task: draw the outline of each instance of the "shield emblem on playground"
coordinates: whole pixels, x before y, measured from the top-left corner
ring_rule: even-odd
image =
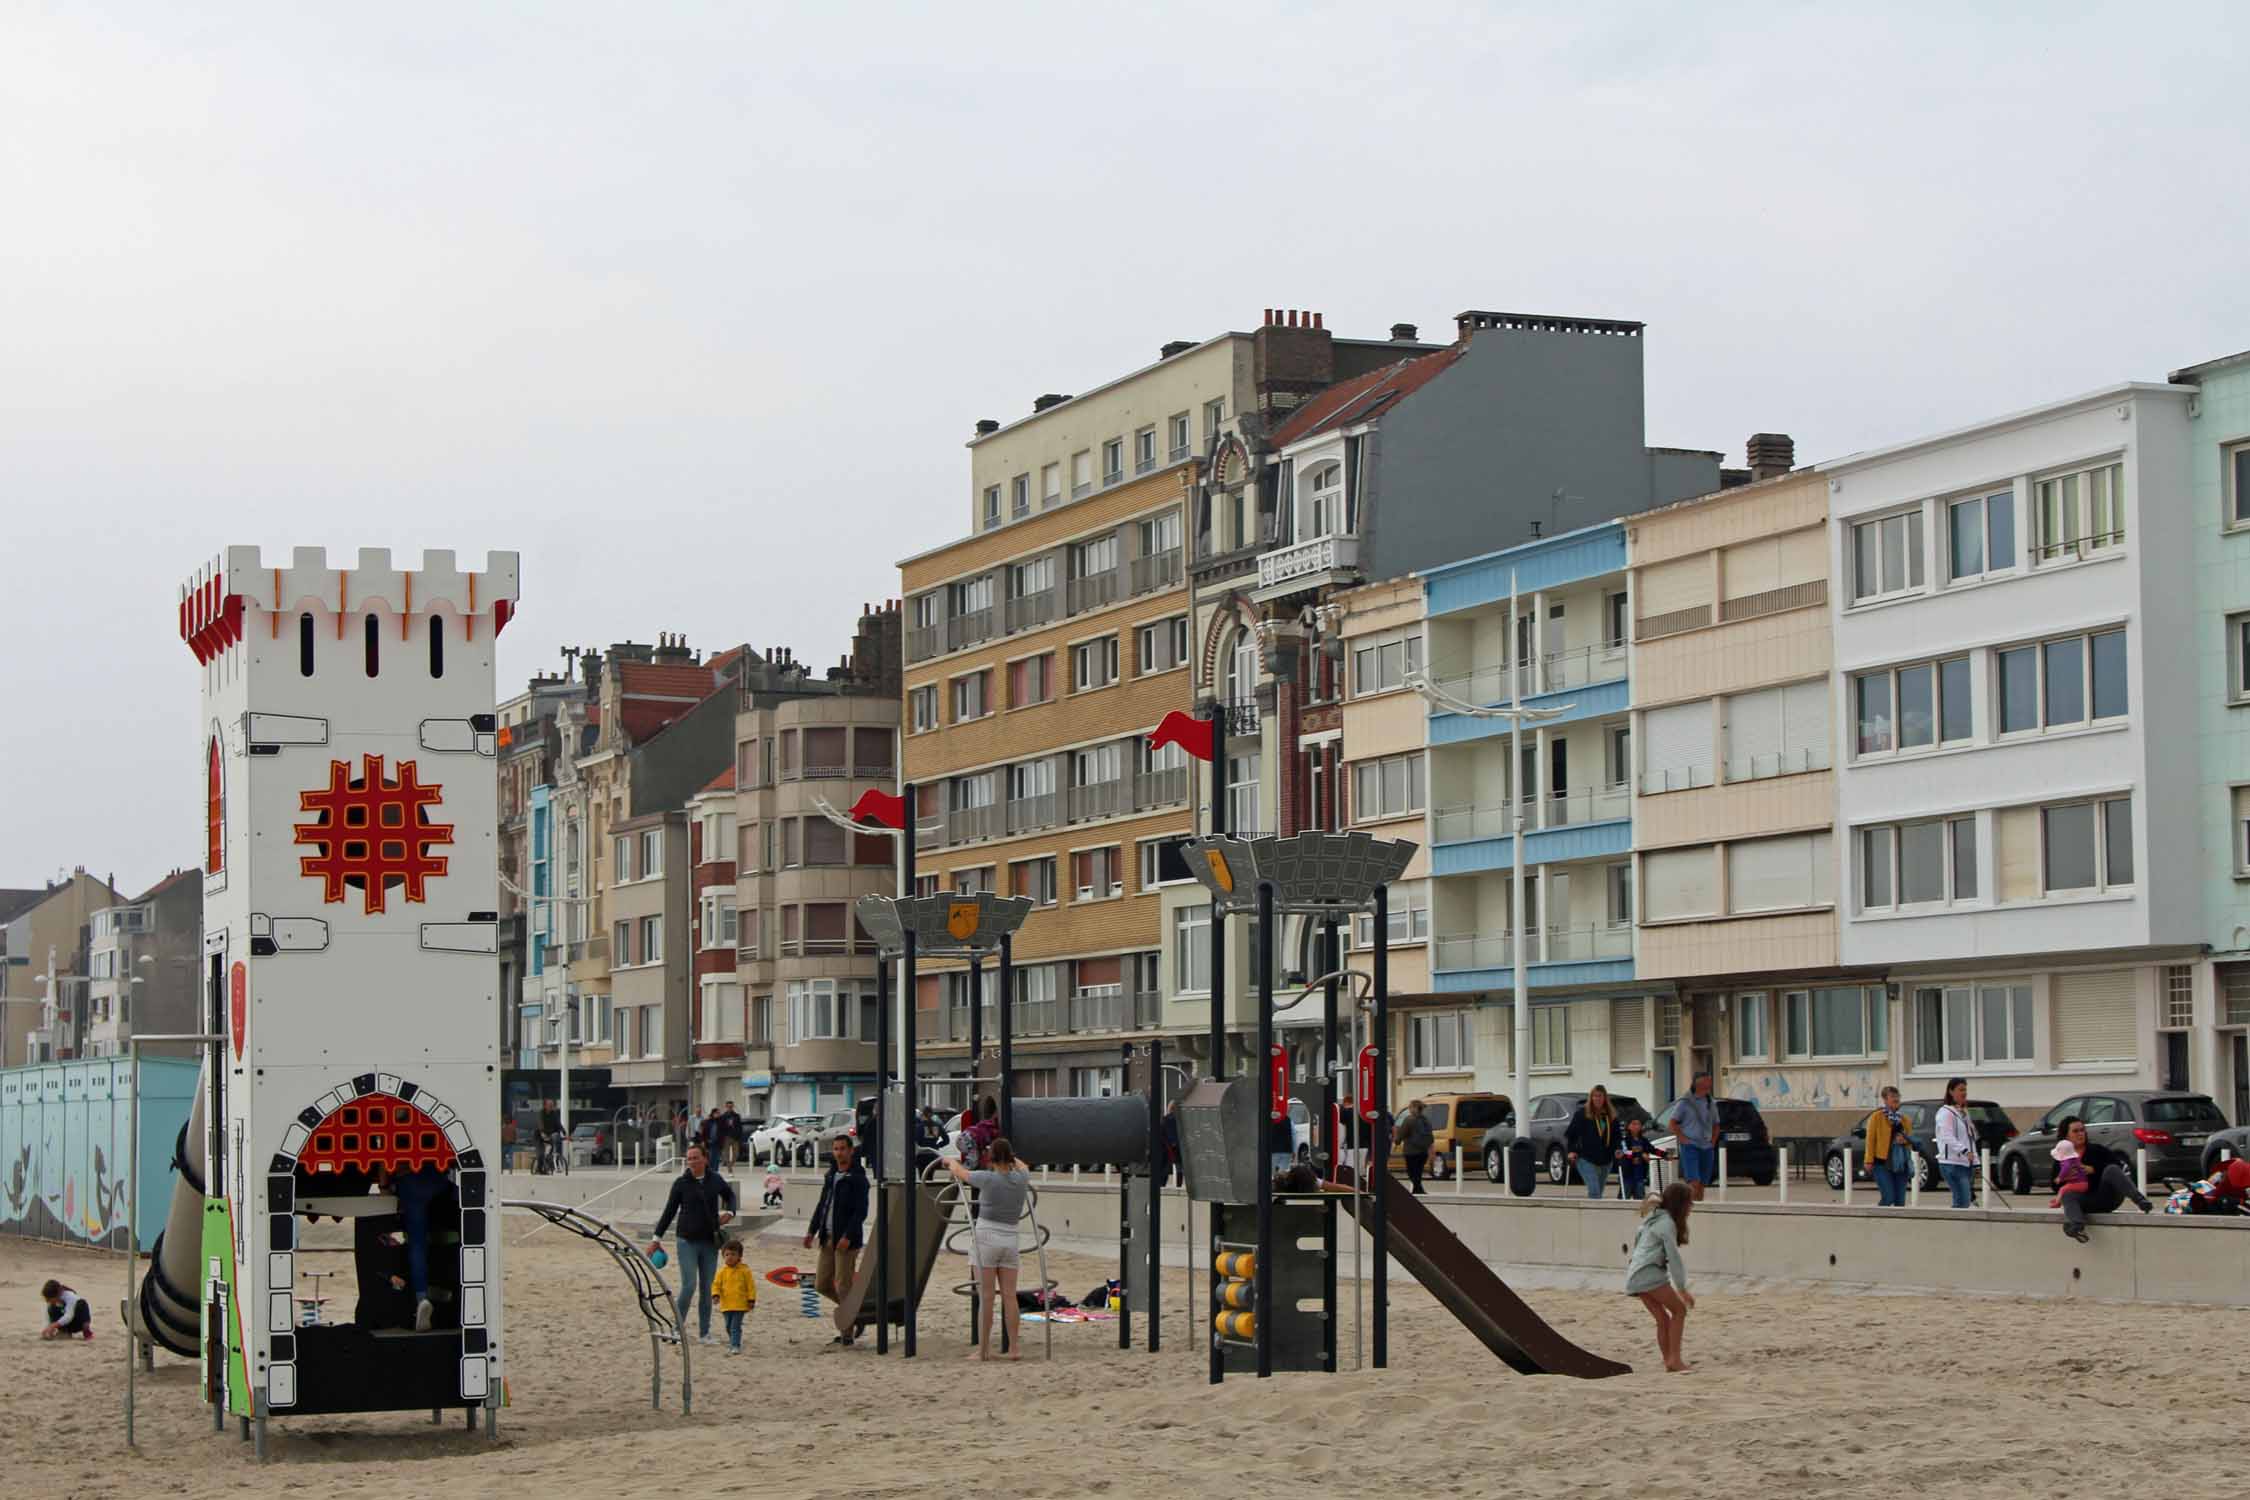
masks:
[[[966,942],[976,933],[980,918],[980,906],[975,900],[949,902],[947,917],[947,932],[958,941]]]

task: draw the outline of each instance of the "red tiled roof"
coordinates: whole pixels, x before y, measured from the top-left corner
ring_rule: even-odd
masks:
[[[736,661],[747,653],[748,647],[744,645],[721,652],[710,658],[706,664],[715,675],[723,675]]]
[[[735,790],[735,768],[730,764],[726,769],[701,788],[701,792],[724,791]]]
[[[707,665],[682,665],[628,662],[620,665],[620,688],[627,695],[637,694],[688,697],[698,701],[717,686],[717,674]]]
[[[1442,373],[1467,350],[1465,340],[1431,354],[1406,359],[1324,390],[1295,412],[1275,430],[1269,442],[1277,450],[1335,426],[1361,421],[1385,411]]]

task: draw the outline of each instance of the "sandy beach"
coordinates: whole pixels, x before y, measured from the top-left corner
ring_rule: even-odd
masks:
[[[189,1363],[163,1356],[141,1386],[138,1452],[122,1443],[123,1337],[114,1315],[122,1269],[114,1256],[0,1238],[0,1298],[17,1332],[0,1401],[9,1489],[21,1496],[505,1495],[834,1497],[956,1494],[1225,1496],[1571,1494],[2056,1496],[2160,1480],[2170,1495],[2240,1495],[2239,1468],[2223,1455],[2240,1443],[2238,1380],[2250,1311],[1779,1291],[1707,1296],[1688,1329],[1689,1375],[1661,1374],[1643,1310],[1621,1294],[1547,1291],[1531,1300],[1581,1343],[1635,1363],[1636,1374],[1597,1384],[1514,1377],[1409,1281],[1395,1291],[1390,1370],[1205,1382],[1201,1350],[1182,1339],[1185,1277],[1173,1272],[1164,1352],[1117,1351],[1111,1326],[1057,1327],[1050,1365],[1032,1328],[1022,1365],[965,1363],[959,1259],[938,1268],[914,1365],[865,1350],[820,1353],[829,1325],[800,1317],[796,1296],[767,1286],[742,1358],[698,1348],[695,1416],[681,1417],[668,1363],[666,1411],[648,1409],[646,1340],[616,1272],[590,1246],[511,1220],[508,1292],[513,1348],[501,1442],[404,1414],[273,1422],[271,1460],[261,1469],[233,1433],[213,1434]],[[50,1274],[77,1285],[105,1312],[92,1345],[40,1343],[36,1287]],[[1057,1280],[1075,1294],[1104,1274],[1094,1261],[1056,1258]],[[758,1271],[803,1259],[792,1241],[766,1239],[749,1256]]]

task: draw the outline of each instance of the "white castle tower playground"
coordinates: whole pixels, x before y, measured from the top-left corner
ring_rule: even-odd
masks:
[[[208,1031],[226,1036],[205,1065],[201,1183],[180,1185],[201,1207],[200,1254],[191,1262],[178,1244],[159,1251],[155,1271],[176,1304],[199,1303],[205,1398],[237,1417],[471,1407],[499,1406],[502,1370],[495,724],[494,645],[518,598],[518,555],[491,553],[482,572],[462,572],[450,551],[427,551],[418,570],[395,568],[386,550],[363,549],[352,567],[332,567],[322,549],[301,549],[275,567],[253,547],[231,547],[181,590],[179,630],[199,661],[208,827],[203,927]],[[329,1279],[317,1323],[305,1323],[298,1232],[308,1209],[343,1216],[355,1232],[354,1269]],[[428,1329],[416,1330],[417,1302],[402,1237],[427,1244]],[[166,1235],[184,1228],[179,1203]]]

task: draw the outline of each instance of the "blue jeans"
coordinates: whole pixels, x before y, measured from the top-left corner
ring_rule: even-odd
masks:
[[[1712,1184],[1717,1178],[1717,1151],[1715,1145],[1703,1146],[1682,1142],[1678,1148],[1681,1181]]]
[[[450,1184],[449,1178],[427,1164],[400,1176],[392,1184],[406,1244],[409,1290],[417,1301],[427,1298],[429,1282],[430,1205]]]
[[[738,1311],[727,1311],[722,1314],[727,1338],[730,1348],[741,1349],[745,1313]]]
[[[683,1337],[686,1329],[686,1317],[691,1298],[699,1297],[699,1335],[708,1337],[711,1330],[713,1303],[711,1284],[716,1272],[718,1257],[716,1241],[675,1238],[675,1257],[681,1279],[677,1300],[676,1316]]]
[[[1577,1173],[1585,1185],[1589,1199],[1599,1199],[1603,1197],[1608,1168],[1581,1157],[1576,1160]]]
[[[1647,1165],[1621,1162],[1618,1167],[1621,1183],[1621,1196],[1629,1200],[1637,1200],[1646,1195],[1648,1184],[1648,1170]]]
[[[1886,1163],[1873,1166],[1872,1172],[1878,1189],[1878,1206],[1904,1206],[1909,1173],[1894,1171]]]
[[[1958,1209],[1971,1207],[1973,1202],[1973,1189],[1974,1167],[1964,1164],[1940,1163],[1939,1170],[1951,1193],[1951,1206]]]

